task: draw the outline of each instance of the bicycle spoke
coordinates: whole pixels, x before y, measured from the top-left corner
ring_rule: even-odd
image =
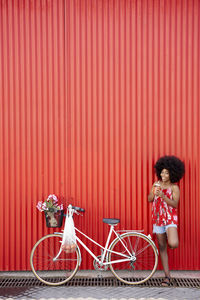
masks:
[[[135,233],[128,233],[121,236],[121,238],[117,240],[113,245],[110,250],[115,251],[120,253],[124,253],[125,245],[134,256],[130,256],[130,260],[127,262],[122,261],[114,263],[115,261],[120,259],[120,255],[118,255],[111,253],[109,255],[109,260],[111,263],[110,268],[114,275],[120,280],[126,283],[131,284],[137,284],[146,281],[155,271],[157,264],[157,253],[155,249],[147,238],[143,235]],[[123,243],[120,241],[123,240]]]
[[[38,279],[50,285],[57,285],[67,281],[75,274],[78,268],[79,262],[79,257],[77,248],[73,253],[67,253],[64,251],[60,251],[60,241],[62,240],[60,235],[53,234],[47,236],[39,241],[36,245],[31,254],[31,266],[34,273]],[[54,275],[52,279],[52,274]]]
[[[128,237],[128,239],[131,251],[132,254],[135,254],[135,250],[134,252],[130,239],[130,237]]]
[[[137,237],[134,248],[134,253],[136,253],[137,248],[139,241],[139,237]]]

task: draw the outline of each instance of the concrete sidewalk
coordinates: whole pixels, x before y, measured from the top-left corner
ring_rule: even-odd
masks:
[[[23,299],[46,300],[56,300],[73,299],[84,300],[88,299],[95,300],[109,299],[116,300],[114,299],[122,300],[126,299],[139,300],[156,300],[160,299],[165,300],[200,300],[200,289],[188,288],[152,288],[126,287],[68,287],[64,286],[58,287],[42,287],[18,288],[10,288],[5,291],[5,290],[0,291],[1,295],[0,299],[5,300]]]
[[[26,286],[24,287],[16,287],[2,288],[0,291],[0,299],[15,300],[13,299],[44,300],[73,300],[105,300],[109,299],[116,300],[114,299],[123,300],[127,299],[136,300],[200,300],[200,289],[196,288],[191,288],[169,287],[165,288],[161,287],[151,287],[123,286],[119,287],[107,286],[85,286],[87,287],[79,286],[60,286],[56,287],[46,286],[36,286],[32,287]],[[104,277],[109,276],[110,278],[110,272],[101,272],[90,270],[80,270],[75,277],[86,278]],[[200,278],[200,272],[196,271],[172,271],[170,275],[174,278]],[[32,272],[0,272],[0,278],[30,278],[34,277]],[[163,272],[157,271],[153,277],[163,277]]]

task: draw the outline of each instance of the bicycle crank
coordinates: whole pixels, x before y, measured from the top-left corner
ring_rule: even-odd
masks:
[[[100,271],[98,270],[102,271],[106,271],[108,269],[108,265],[101,265],[98,261],[94,259],[93,264],[93,265],[95,269],[95,270]],[[101,260],[101,255],[100,255],[96,257],[99,258],[97,259]]]

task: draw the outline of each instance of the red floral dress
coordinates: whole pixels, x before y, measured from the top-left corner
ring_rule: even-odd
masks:
[[[157,226],[166,226],[172,224],[178,225],[178,222],[177,209],[173,207],[168,205],[161,197],[155,196],[154,199],[152,209],[152,216],[153,224]],[[170,199],[172,199],[172,192],[171,188],[167,188],[169,189],[162,189],[162,192]]]

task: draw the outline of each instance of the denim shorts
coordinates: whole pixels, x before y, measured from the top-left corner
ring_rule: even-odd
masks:
[[[153,225],[153,233],[160,234],[166,233],[167,229],[171,227],[173,227],[177,228],[177,225],[175,224],[168,224],[170,225],[162,226]]]

